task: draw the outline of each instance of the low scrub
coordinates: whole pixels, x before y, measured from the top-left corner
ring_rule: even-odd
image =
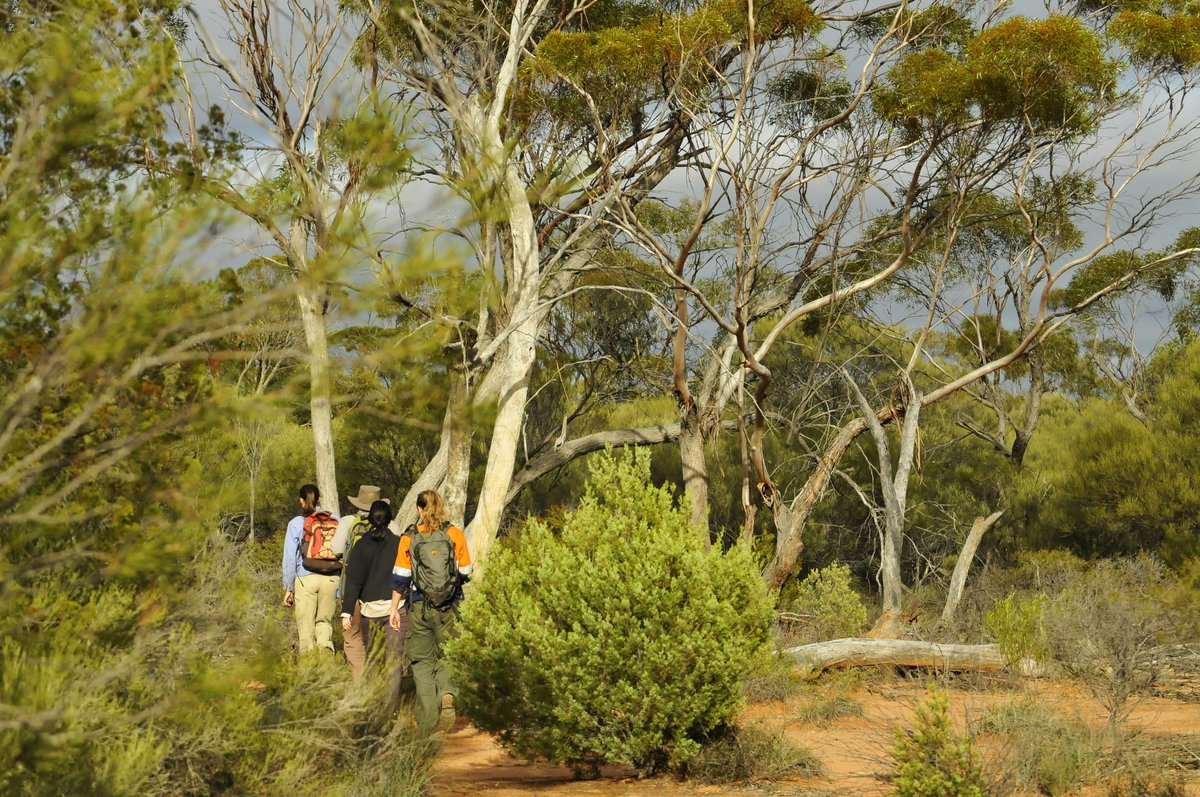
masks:
[[[713,784],[778,780],[800,777],[816,777],[822,774],[822,765],[813,752],[786,739],[781,729],[757,723],[729,727],[705,742],[699,753],[689,761],[683,772],[688,779]]]
[[[984,714],[983,729],[1002,738],[1006,769],[1004,773],[1025,789],[1048,795],[1061,795],[1094,778],[1103,746],[1097,734],[1081,723],[1071,721],[1051,712],[1041,705],[1032,701],[1022,701],[993,708]]]
[[[747,702],[761,702],[784,701],[794,697],[802,691],[806,679],[796,672],[795,664],[790,658],[771,651],[759,659],[760,663],[750,668],[742,682],[742,695]]]
[[[844,695],[818,697],[807,702],[801,706],[796,715],[801,722],[823,725],[844,717],[855,717],[863,715],[863,708],[862,704]]]

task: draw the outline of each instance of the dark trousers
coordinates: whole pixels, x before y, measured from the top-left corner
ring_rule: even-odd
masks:
[[[362,617],[360,626],[364,647],[366,651],[366,666],[382,673],[387,680],[389,708],[393,708],[398,704],[404,668],[404,659],[407,617],[407,612],[401,612],[401,630],[392,630],[387,617],[375,618]]]

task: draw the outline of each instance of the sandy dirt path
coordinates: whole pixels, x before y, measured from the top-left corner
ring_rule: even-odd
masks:
[[[862,715],[820,724],[805,723],[797,715],[804,696],[789,701],[753,705],[744,712],[743,721],[781,728],[788,738],[814,751],[825,767],[824,777],[778,782],[713,786],[682,782],[667,778],[637,780],[630,771],[606,768],[599,779],[577,781],[569,768],[520,761],[508,755],[491,737],[462,722],[447,738],[435,769],[433,797],[515,797],[538,794],[547,797],[682,797],[696,795],[727,797],[753,795],[795,795],[805,797],[831,797],[836,794],[875,797],[890,794],[888,750],[894,742],[895,727],[910,723],[913,707],[925,693],[921,682],[894,681],[860,687],[851,697],[862,706]],[[980,690],[950,689],[951,711],[956,720],[963,724],[989,707],[1028,697],[1051,706],[1064,716],[1077,717],[1099,728],[1104,722],[1104,711],[1076,685],[1045,681],[1028,683],[1014,688]],[[1200,703],[1153,699],[1140,703],[1130,717],[1130,726],[1151,734],[1200,734]],[[1187,780],[1187,796],[1200,797],[1200,772],[1193,770]],[[1094,789],[1084,789],[1078,795],[1101,794]]]

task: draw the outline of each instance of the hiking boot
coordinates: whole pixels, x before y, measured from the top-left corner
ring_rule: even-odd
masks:
[[[445,693],[441,696],[440,703],[440,709],[437,723],[435,727],[435,732],[449,732],[455,724],[456,719],[455,698],[452,693]]]

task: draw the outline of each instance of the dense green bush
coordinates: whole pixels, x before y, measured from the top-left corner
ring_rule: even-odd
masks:
[[[748,553],[738,547],[725,554],[707,546],[703,532],[689,525],[687,506],[676,503],[669,488],[650,484],[648,453],[636,452],[626,457],[600,456],[592,464],[590,481],[581,503],[556,530],[539,521],[529,522],[517,539],[498,547],[489,561],[486,575],[464,607],[460,636],[449,649],[459,681],[461,707],[477,726],[494,734],[516,753],[589,769],[608,762],[629,765],[644,773],[680,767],[696,754],[704,737],[731,721],[737,707],[743,667],[761,654],[767,642],[772,605]]]
[[[923,703],[917,706],[912,729],[897,728],[896,743],[891,751],[897,770],[895,781],[897,797],[983,797],[989,793],[989,787],[984,777],[979,755],[970,738],[954,731],[950,721],[947,696],[934,688]]]
[[[124,579],[104,579],[89,567],[29,581],[22,612],[3,621],[0,648],[0,702],[11,710],[14,721],[0,724],[0,793],[14,797],[51,797],[67,794],[203,797],[219,794],[257,796],[318,794],[360,797],[420,797],[427,785],[432,750],[401,718],[384,710],[386,686],[372,679],[354,683],[343,663],[319,655],[298,660],[288,653],[294,642],[294,622],[279,605],[278,546],[235,546],[215,536],[174,573],[189,588],[176,593]]]
[[[862,632],[867,620],[867,610],[857,592],[853,589],[849,566],[835,562],[827,567],[812,571],[791,591],[789,591],[780,602],[797,620],[789,624],[788,634],[801,642],[811,642],[855,636]]]

